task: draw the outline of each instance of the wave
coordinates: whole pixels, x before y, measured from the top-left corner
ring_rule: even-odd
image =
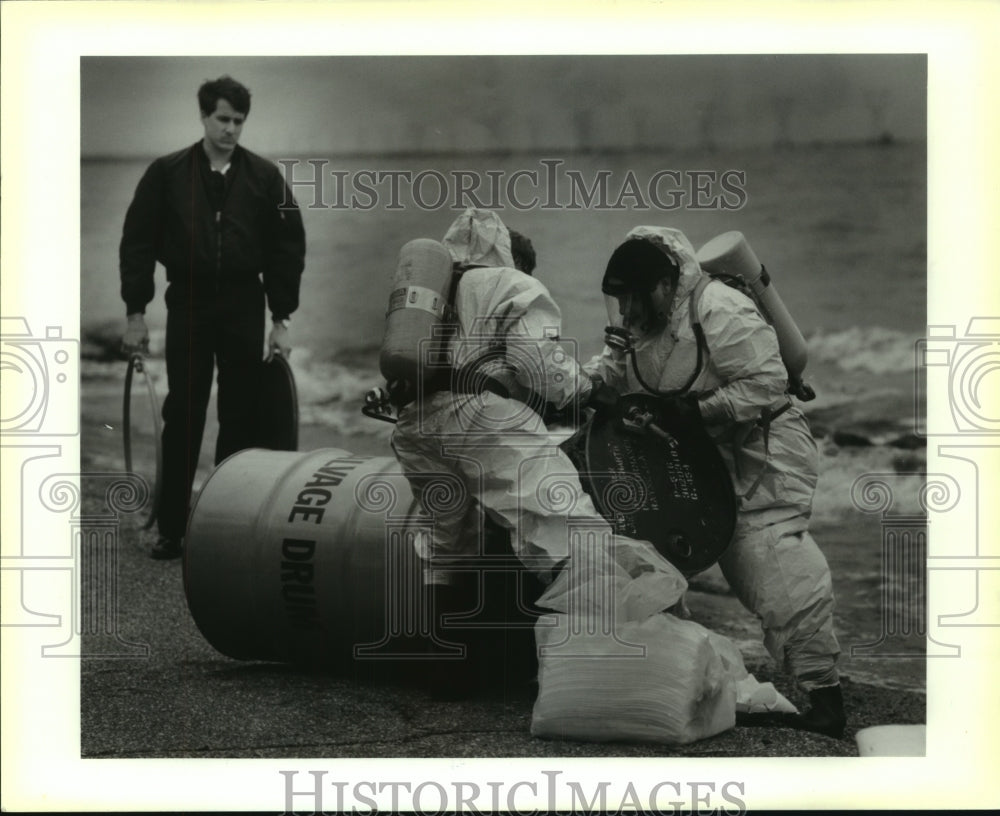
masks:
[[[913,429],[912,374],[915,368],[914,337],[900,331],[876,327],[851,327],[837,332],[819,332],[808,338],[809,362],[806,379],[816,387],[817,399],[803,405],[817,437],[844,447],[880,446],[918,447],[906,434]],[[296,346],[289,359],[298,392],[301,424],[323,426],[342,434],[382,435],[387,424],[364,416],[361,412],[366,392],[385,383],[378,369],[378,345],[342,347],[326,354],[310,347]],[[92,383],[123,378],[125,368],[119,351],[121,325],[117,324],[96,326],[84,332],[82,373],[84,380]],[[147,369],[162,400],[167,391],[162,332],[153,332]]]
[[[906,412],[911,407],[904,394],[873,390],[863,398],[829,394],[813,403],[804,404],[820,449],[820,481],[812,513],[817,521],[834,523],[846,513],[859,512],[851,493],[855,480],[863,474],[892,474],[898,495],[914,505],[922,487],[927,462],[924,440],[914,435]],[[372,349],[354,349],[324,359],[301,347],[293,352],[290,362],[299,395],[300,425],[305,433],[306,445],[333,446],[369,451],[380,450],[391,456],[388,440],[393,426],[361,414],[366,391],[383,383],[377,366],[377,353]],[[84,399],[105,399],[117,407],[125,372],[125,361],[84,359],[81,368]],[[162,404],[167,388],[164,359],[151,357],[145,366]]]
[[[862,372],[873,374],[885,374],[909,371],[915,367],[917,338],[910,334],[883,327],[865,327],[853,326],[843,330],[829,333],[820,331],[812,335],[807,341],[810,361],[831,363],[843,371]]]
[[[289,360],[296,382],[300,407],[300,422],[325,426],[339,433],[348,434],[383,434],[387,424],[364,416],[360,412],[368,390],[383,384],[377,361],[377,349],[360,348],[340,351],[331,359],[317,359],[309,349],[295,349]]]

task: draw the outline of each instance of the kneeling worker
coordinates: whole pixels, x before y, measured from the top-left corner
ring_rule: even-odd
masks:
[[[452,300],[454,336],[448,341],[452,362],[449,376],[441,383],[421,383],[412,401],[403,400],[391,444],[415,495],[426,508],[424,491],[434,473],[456,478],[462,487],[448,507],[435,506],[433,534],[417,548],[435,616],[469,606],[473,601],[461,592],[457,571],[448,567],[478,553],[484,512],[510,534],[514,554],[545,584],[549,584],[568,558],[570,512],[611,536],[611,530],[582,488],[575,467],[551,437],[538,411],[543,402],[557,409],[588,404],[614,393],[603,387],[597,389],[560,344],[561,312],[543,283],[515,268],[509,232],[495,212],[471,209],[455,219],[444,240],[459,276]],[[561,512],[546,501],[543,481],[558,474],[560,488],[574,493]],[[649,559],[670,566],[648,545]],[[478,387],[476,383],[501,381],[502,387]]]

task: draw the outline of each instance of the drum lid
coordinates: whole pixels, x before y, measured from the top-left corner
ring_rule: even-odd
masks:
[[[682,419],[663,410],[661,401],[651,395],[635,394],[623,397],[617,411],[597,414],[563,447],[581,472],[581,483],[617,534],[648,541],[687,577],[713,565],[728,547],[736,526],[737,502],[728,471],[716,445],[699,422]],[[627,427],[621,418],[634,408],[652,416],[652,426],[641,430]]]
[[[258,401],[258,446],[273,450],[297,451],[298,445],[299,411],[296,385],[292,369],[284,356],[275,353],[270,361],[262,361],[260,377],[260,395]]]

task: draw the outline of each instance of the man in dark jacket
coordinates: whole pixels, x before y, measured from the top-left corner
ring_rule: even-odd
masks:
[[[169,391],[163,406],[163,462],[161,500],[157,516],[159,535],[151,556],[162,560],[181,556],[193,480],[199,458],[214,369],[218,365],[218,433],[215,462],[256,443],[257,385],[264,345],[265,297],[273,322],[268,341],[269,354],[290,352],[287,321],[298,305],[300,279],[304,264],[305,238],[300,212],[276,165],[237,145],[250,108],[250,91],[229,76],[204,83],[197,93],[205,136],[195,145],[155,160],[142,177],[126,215],[120,249],[121,294],[126,305],[128,322],[122,348],[128,354],[149,346],[144,311],[154,294],[154,269],[157,261],[165,267],[168,284],[165,297],[167,307],[166,358]]]

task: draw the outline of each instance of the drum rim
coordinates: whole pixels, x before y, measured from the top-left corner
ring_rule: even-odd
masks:
[[[299,444],[300,414],[296,383],[293,371],[289,362],[283,354],[275,353],[270,358],[263,361],[264,366],[275,366],[282,371],[287,382],[291,406],[291,426],[290,430],[291,450],[297,451]]]

